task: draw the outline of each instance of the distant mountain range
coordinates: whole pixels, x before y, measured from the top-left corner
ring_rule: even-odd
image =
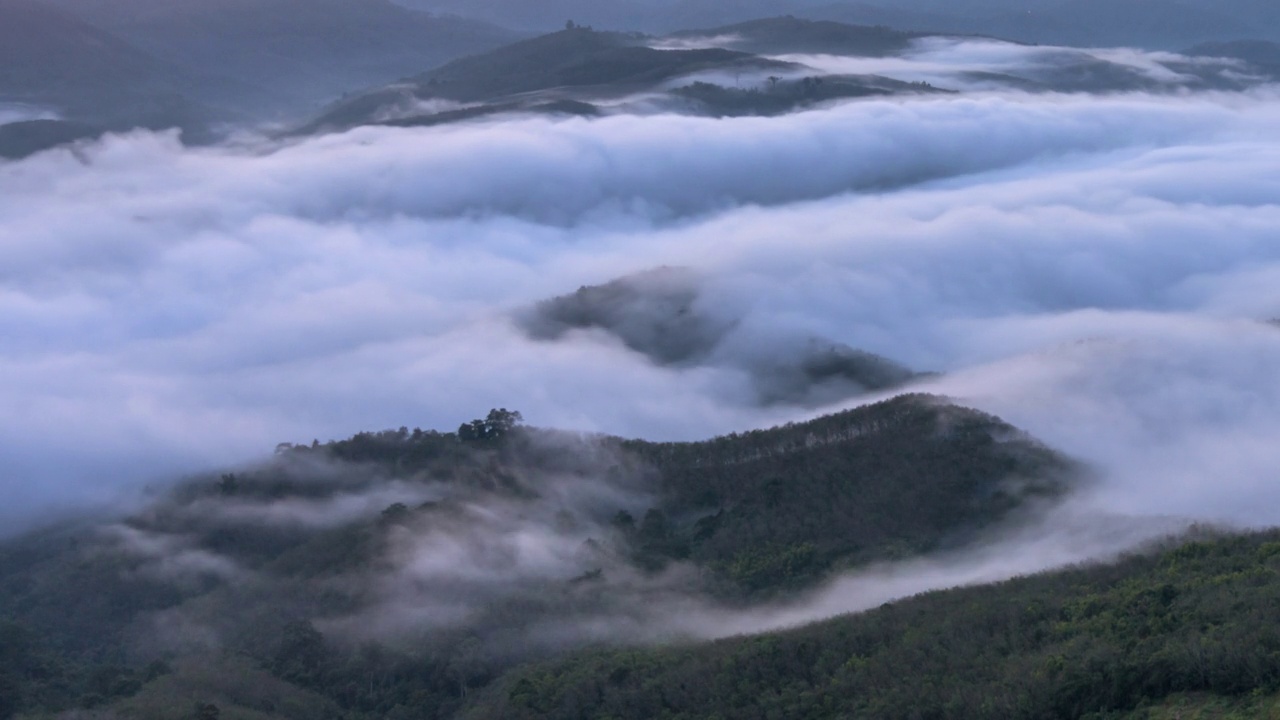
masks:
[[[534,4],[507,0],[400,0],[403,4],[428,10],[454,12],[529,29],[551,29],[568,19],[612,29],[621,28],[667,33],[690,27],[730,24],[748,18],[791,13],[801,17],[933,32],[995,35],[1028,42],[1082,46],[1132,45],[1172,50],[1195,43],[1255,36],[1280,40],[1280,6],[1267,0],[1047,0],[959,0],[953,3],[936,0],[876,0],[837,2],[830,0],[728,0],[624,0],[607,4],[582,0],[548,0]]]
[[[442,117],[462,119],[484,113],[513,110],[562,111],[590,114],[596,110],[588,101],[620,97],[649,90],[666,81],[700,71],[782,71],[790,66],[746,53],[716,48],[660,50],[648,46],[650,39],[642,35],[598,31],[575,27],[506,46],[490,52],[458,60],[399,83],[374,89],[340,101],[302,130],[341,129],[363,124],[435,124],[442,112],[432,108],[439,102],[471,105],[467,113],[446,112]]]
[[[935,36],[886,28],[780,16],[659,36],[596,30],[578,25],[452,62],[422,74],[345,96],[295,131],[299,134],[344,130],[363,125],[420,126],[457,122],[502,113],[545,113],[583,115],[632,112],[628,100],[642,98],[635,112],[671,112],[710,116],[775,115],[800,110],[831,100],[899,94],[933,94],[973,86],[983,89],[1007,88],[1031,92],[1166,92],[1184,89],[1240,89],[1257,82],[1226,63],[1198,63],[1172,56],[1153,60],[1164,66],[1164,77],[1155,77],[1146,68],[1084,49],[1022,46],[1026,58],[999,69],[976,63],[972,68],[954,67],[948,85],[895,77],[896,70],[867,74],[834,73],[806,65],[814,54],[858,58],[911,57],[929,48],[917,44],[930,38],[943,45],[965,42],[1006,42],[979,36]]]
[[[197,78],[104,31],[37,0],[0,0],[0,99],[52,107],[67,116],[92,116],[95,123],[110,127],[127,124],[155,127],[181,126],[210,115],[210,110],[184,95],[183,90],[198,84]]]
[[[210,142],[232,126],[272,124],[305,133],[371,124],[432,125],[506,112],[595,115],[601,104],[644,92],[663,111],[723,116],[780,114],[843,98],[946,91],[950,88],[880,74],[840,75],[766,57],[777,54],[882,57],[906,53],[929,32],[897,30],[872,23],[1053,42],[1191,47],[1194,55],[1235,57],[1263,75],[1278,73],[1274,47],[1269,40],[1237,41],[1271,32],[1278,12],[1268,5],[1240,0],[1218,6],[1175,6],[1172,0],[1033,2],[1015,16],[994,0],[952,7],[920,2],[885,9],[870,5],[799,3],[808,15],[864,22],[860,24],[779,16],[741,22],[742,14],[777,12],[757,5],[689,2],[607,6],[570,1],[534,5],[480,2],[456,7],[447,0],[430,0],[436,15],[376,0],[0,0],[0,103],[38,108],[37,116],[0,129],[0,157],[20,157],[63,142],[131,128],[180,128],[187,142]],[[1079,50],[1040,55],[1036,67],[1006,72],[976,71],[962,80],[1031,91],[1097,92],[1169,89],[1138,69]],[[441,13],[466,11],[484,19],[496,13],[517,25],[529,14],[557,16],[577,11],[653,26],[644,13],[656,13],[686,29],[663,35],[595,30],[582,24],[530,39],[482,20]],[[1165,64],[1192,87],[1239,88],[1248,80],[1172,59]],[[703,23],[718,18],[740,19],[732,24]]]
[[[476,21],[433,16],[379,0],[214,0],[208,2],[153,0],[0,0],[0,103],[24,103],[47,109],[71,124],[58,127],[50,120],[5,131],[0,138],[0,153],[15,158],[59,140],[136,127],[182,129],[190,142],[211,139],[220,124],[292,119],[313,111],[343,92],[418,72],[459,56],[499,46],[518,37],[516,33]]]
[[[480,21],[431,15],[379,0],[44,0],[173,66],[259,88],[266,92],[244,98],[229,88],[213,89],[212,99],[256,115],[266,110],[285,111],[318,103],[349,90],[419,72],[454,58],[508,43],[518,34]]]

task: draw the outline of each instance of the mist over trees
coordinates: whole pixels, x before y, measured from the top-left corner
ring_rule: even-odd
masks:
[[[683,613],[743,612],[764,600],[795,598],[839,568],[955,547],[1069,489],[1081,470],[998,420],[927,396],[906,397],[806,423],[691,443],[651,443],[527,428],[519,412],[498,408],[450,433],[403,428],[321,444],[283,444],[269,463],[183,484],[142,511],[116,523],[31,535],[4,545],[0,560],[0,611],[6,618],[2,678],[15,690],[6,713],[102,706],[147,717],[180,687],[202,687],[206,703],[228,702],[207,684],[231,677],[248,692],[294,694],[300,706],[353,717],[451,714],[515,664],[594,642],[651,642],[698,633],[694,626],[671,621]]]
[[[1238,537],[1207,537],[1151,555],[1128,558],[1117,565],[1092,567],[1020,579],[997,585],[933,593],[860,614],[766,637],[736,638],[700,646],[586,653],[511,674],[463,718],[585,718],[843,717],[1162,718],[1225,711],[1240,717],[1264,717],[1280,703],[1280,667],[1275,659],[1278,636],[1269,608],[1276,589],[1277,533]]]
[[[0,618],[0,720],[411,720],[457,718],[1078,718],[1116,720],[1270,716],[1280,713],[1279,527],[1280,345],[1280,187],[1280,7],[1269,0],[617,0],[0,0]]]
[[[967,0],[943,3],[936,0],[896,0],[892,2],[841,2],[830,0],[789,0],[785,2],[684,0],[630,0],[606,4],[573,0],[562,0],[533,4],[494,0],[462,3],[458,0],[401,0],[405,5],[440,12],[454,12],[519,27],[546,31],[560,28],[565,18],[607,29],[629,29],[663,32],[724,25],[759,18],[788,14],[805,18],[933,32],[984,34],[1029,42],[1084,46],[1134,45],[1174,50],[1208,40],[1264,36],[1274,40],[1278,9],[1264,0],[1227,0],[1219,3],[1202,0],[1123,0],[1103,2],[1092,0],[1037,0],[1028,3],[1009,0]]]

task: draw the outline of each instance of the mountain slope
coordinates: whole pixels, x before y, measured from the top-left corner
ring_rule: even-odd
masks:
[[[655,510],[666,517],[647,515],[637,533],[658,552],[691,560],[712,570],[738,590],[771,592],[810,585],[834,569],[900,556],[914,556],[964,544],[982,528],[993,525],[1036,498],[1052,498],[1066,490],[1076,469],[1066,460],[992,416],[957,407],[928,396],[908,395],[801,424],[691,444],[630,442],[623,446],[651,462],[661,476],[661,501]],[[702,515],[684,535],[666,519],[690,515]],[[658,526],[646,532],[645,523]]]
[[[399,124],[420,124],[415,118],[428,119],[437,111],[424,108],[440,102],[478,104],[494,111],[543,108],[551,103],[584,102],[602,98],[613,98],[651,89],[672,78],[700,71],[732,69],[763,71],[791,66],[724,49],[660,50],[646,46],[642,36],[577,27],[511,44],[486,53],[459,59],[395,85],[377,88],[336,103],[299,132],[312,132],[322,129],[343,129],[363,124],[395,121]],[[590,106],[570,105],[577,112],[591,112]]]
[[[220,78],[234,85],[221,88],[210,82],[201,90],[211,99],[249,113],[313,108],[344,92],[412,74],[460,56],[492,48],[517,38],[515,33],[487,24],[450,17],[435,17],[382,0],[120,0],[47,0],[91,23],[108,30],[161,59],[195,74]]]
[[[789,632],[682,647],[590,653],[509,675],[463,717],[524,719],[763,718],[1136,718],[1195,717],[1192,712],[1217,706],[1275,713],[1275,694],[1280,688],[1280,629],[1274,621],[1274,599],[1280,591],[1280,532],[1240,537],[1207,538],[1149,556],[1132,557],[1116,564],[1023,578],[995,585],[937,592]]]
[[[707,297],[707,291],[697,274],[678,268],[665,267],[620,278],[601,285],[580,287],[576,292],[542,301],[518,314],[517,320],[532,338],[556,343],[580,331],[605,333],[656,364],[681,367],[726,366],[742,370],[749,376],[760,404],[825,405],[869,392],[900,386],[920,375],[888,359],[822,337],[782,338],[768,349],[751,347],[747,353],[734,348],[734,332],[741,320]],[[759,344],[738,342],[738,346]]]
[[[182,91],[193,82],[191,77],[124,41],[35,0],[0,0],[0,99],[54,107],[70,119],[110,128],[147,127],[195,127],[215,116],[209,109],[189,100]]]
[[[1031,500],[1065,490],[1075,475],[1070,463],[991,417],[914,395],[806,423],[696,443],[648,443],[521,428],[517,414],[497,410],[450,433],[401,430],[366,434],[326,445],[284,446],[269,463],[179,485],[127,518],[47,531],[0,544],[0,682],[9,684],[10,711],[108,706],[128,717],[167,717],[159,708],[221,703],[242,717],[295,717],[270,698],[349,718],[447,716],[512,665],[589,645],[646,643],[693,633],[697,617],[711,617],[810,586],[832,568],[962,543],[981,527],[1011,519]]]
[[[416,78],[420,87],[427,86],[432,96],[461,101],[472,101],[560,87],[591,86],[611,86],[638,89],[677,75],[696,71],[752,63],[764,67],[770,64],[746,54],[722,50],[661,51],[642,45],[643,38],[627,34],[598,32],[583,28],[575,28],[514,44],[486,54],[455,61]]]
[[[694,27],[712,27],[783,14],[807,18],[937,33],[980,34],[1048,44],[1075,44],[1092,47],[1121,45],[1173,49],[1199,42],[1262,34],[1273,40],[1280,31],[1280,8],[1268,0],[1222,0],[1210,3],[1193,0],[953,0],[783,0],[623,0],[608,4],[576,0],[550,0],[538,3],[515,3],[508,0],[399,0],[405,4],[429,10],[451,12],[543,30],[560,26],[568,19],[609,28],[623,28],[663,33]]]

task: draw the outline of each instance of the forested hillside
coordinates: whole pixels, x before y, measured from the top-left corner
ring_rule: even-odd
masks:
[[[654,719],[735,718],[1195,718],[1198,711],[1238,711],[1230,717],[1271,717],[1280,711],[1280,630],[1275,625],[1276,598],[1280,596],[1280,533],[1272,532],[1242,537],[1204,537],[1153,555],[1132,557],[1121,562],[1019,579],[995,585],[937,592],[789,632],[676,648],[596,652],[510,674],[464,716],[470,718]]]
[[[683,613],[714,614],[795,596],[839,569],[964,545],[986,527],[1018,517],[1015,511],[1065,491],[1080,473],[1070,462],[995,418],[927,396],[904,397],[803,423],[691,443],[655,443],[524,428],[518,413],[498,409],[451,432],[403,430],[361,434],[342,442],[282,445],[271,462],[181,484],[127,518],[26,536],[0,546],[0,609],[9,713],[107,707],[125,717],[173,717],[183,698],[195,696],[235,717],[441,717],[460,709],[480,690],[516,664],[591,645],[624,646],[696,636],[703,631]]]

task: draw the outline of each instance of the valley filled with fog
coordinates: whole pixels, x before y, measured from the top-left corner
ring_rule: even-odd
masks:
[[[69,636],[108,617],[124,665],[160,658],[174,666],[144,682],[204,682],[192,659],[226,651],[219,677],[260,671],[298,691],[298,717],[335,705],[370,718],[407,700],[327,693],[322,686],[378,663],[370,643],[430,664],[436,716],[515,717],[503,703],[528,695],[510,668],[579,649],[711,640],[784,630],[946,588],[972,586],[1172,547],[1175,540],[1280,526],[1280,136],[1280,63],[1267,40],[1231,43],[1160,28],[1168,42],[1064,45],[978,35],[813,23],[789,17],[713,27],[734,20],[687,2],[680,9],[711,28],[646,21],[638,5],[629,31],[488,22],[516,10],[488,3],[467,18],[367,5],[381,28],[415,23],[457,45],[421,49],[408,30],[396,50],[328,75],[307,43],[274,48],[297,62],[253,87],[240,83],[279,59],[247,54],[196,81],[191,69],[218,53],[172,40],[116,46],[88,21],[135,42],[173,18],[86,4],[58,41],[85,48],[122,92],[111,100],[36,72],[1,77],[0,177],[0,536],[19,550],[1,549],[0,621],[61,623],[31,598],[85,572],[146,608],[122,616],[105,601],[65,621]],[[290,642],[351,654],[298,668]],[[962,12],[916,2],[895,12],[943,21]],[[460,12],[453,4],[423,1],[422,10]]]
[[[185,148],[172,133],[132,132],[2,165],[5,405],[7,471],[27,503],[58,506],[100,499],[130,484],[249,458],[280,441],[324,440],[382,426],[443,427],[486,406],[513,405],[538,425],[662,439],[693,439],[819,414],[823,398],[842,408],[852,393],[819,394],[801,406],[759,403],[749,368],[783,363],[817,337],[882,356],[914,371],[942,373],[918,385],[992,412],[1115,474],[1128,509],[1266,521],[1267,439],[1280,421],[1272,364],[1280,336],[1266,321],[1280,313],[1274,126],[1280,119],[1280,94],[1261,82],[1241,91],[1054,93],[974,88],[955,94],[836,102],[780,117],[709,118],[620,113],[592,119],[514,116],[437,128],[367,128],[282,142],[245,136],[221,147]],[[692,309],[723,329],[697,356],[656,364],[607,332],[582,328],[549,340],[530,336],[513,317],[540,300],[664,266],[687,272]],[[941,85],[984,67],[1035,73],[1054,50],[979,44],[932,46],[905,59],[828,61]],[[1225,433],[1254,447],[1228,481],[1244,495],[1229,499],[1182,476],[1214,465]],[[1166,56],[1112,54],[1151,76]]]

